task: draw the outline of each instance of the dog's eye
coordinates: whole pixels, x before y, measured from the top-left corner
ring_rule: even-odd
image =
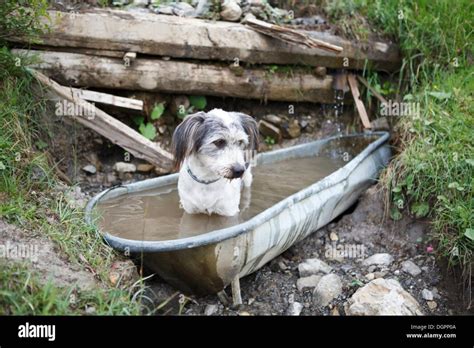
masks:
[[[238,143],[239,148],[240,147],[244,147],[245,145],[245,144],[244,140],[239,140]]]
[[[225,147],[226,145],[226,141],[223,139],[219,139],[213,142],[213,143],[216,147],[221,148]]]

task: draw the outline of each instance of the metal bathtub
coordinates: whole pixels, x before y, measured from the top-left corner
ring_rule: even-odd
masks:
[[[169,283],[185,292],[200,295],[219,292],[233,281],[252,273],[296,243],[330,222],[354,203],[362,192],[375,182],[381,170],[389,161],[391,154],[388,142],[389,134],[385,132],[373,132],[369,133],[332,137],[257,155],[257,164],[270,163],[287,159],[321,155],[330,156],[347,156],[351,158],[344,166],[317,182],[286,198],[243,223],[222,229],[195,236],[180,239],[160,241],[143,241],[126,239],[111,235],[106,231],[99,231],[109,245],[118,250],[140,255],[147,266]],[[172,174],[106,190],[95,196],[86,206],[86,221],[93,225],[94,209],[98,202],[116,197],[177,183],[178,174]]]

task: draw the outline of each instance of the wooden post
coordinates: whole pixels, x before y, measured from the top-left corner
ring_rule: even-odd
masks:
[[[357,110],[363,124],[364,128],[368,129],[372,128],[370,121],[368,117],[367,112],[363,103],[360,99],[360,93],[358,87],[357,81],[354,74],[349,74],[347,78],[354,101],[356,105]]]
[[[239,275],[237,275],[231,283],[232,293],[233,304],[234,306],[241,305],[242,303],[241,293],[240,286],[240,282]]]

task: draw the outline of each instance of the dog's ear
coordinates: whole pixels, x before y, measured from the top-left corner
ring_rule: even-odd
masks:
[[[203,111],[186,116],[182,122],[178,125],[173,134],[171,147],[174,157],[174,167],[177,171],[186,157],[189,156],[194,151],[198,150],[200,146],[199,141],[201,132],[199,132],[200,127],[203,123],[206,115]]]
[[[244,130],[248,136],[249,138],[249,149],[254,150],[258,150],[258,128],[257,123],[254,118],[248,115],[241,113],[235,113],[240,119],[241,124]]]

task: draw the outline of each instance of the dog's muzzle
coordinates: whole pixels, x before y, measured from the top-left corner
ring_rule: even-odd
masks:
[[[232,166],[231,171],[231,175],[232,173],[231,179],[235,179],[240,178],[242,177],[246,169],[245,166],[238,164],[236,164]]]

